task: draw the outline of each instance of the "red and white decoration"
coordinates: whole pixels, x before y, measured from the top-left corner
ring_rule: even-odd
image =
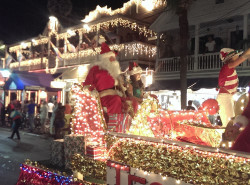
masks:
[[[113,185],[139,184],[152,185],[179,185],[177,184],[184,185],[189,185],[189,183],[186,183],[182,181],[169,177],[164,177],[159,174],[149,173],[142,170],[141,170],[116,163],[112,161],[108,161],[107,164],[107,180],[106,184]]]

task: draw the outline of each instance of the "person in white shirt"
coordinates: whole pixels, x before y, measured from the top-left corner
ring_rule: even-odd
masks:
[[[208,42],[205,44],[206,48],[206,52],[214,52],[215,50],[216,43],[210,35],[208,38]]]
[[[54,106],[54,103],[50,101],[48,104],[48,118],[50,119],[52,115]]]

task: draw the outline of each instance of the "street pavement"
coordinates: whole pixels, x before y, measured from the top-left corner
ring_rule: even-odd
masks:
[[[49,160],[50,152],[50,144],[52,139],[43,135],[39,135],[26,132],[21,130],[20,133],[21,140],[19,141],[16,139],[10,139],[8,138],[11,134],[10,128],[6,128],[0,127],[0,185],[15,185],[18,179],[20,171],[20,164],[24,162],[26,158],[32,161],[44,161]]]

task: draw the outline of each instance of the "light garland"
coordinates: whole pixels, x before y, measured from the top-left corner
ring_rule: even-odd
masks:
[[[152,30],[147,28],[146,26],[142,25],[139,24],[134,21],[129,20],[125,18],[115,18],[115,19],[91,25],[89,25],[89,29],[81,28],[72,29],[73,32],[88,33],[100,31],[103,28],[107,28],[111,26],[112,27],[116,27],[120,26],[124,28],[128,28],[134,31],[136,31],[140,32],[138,33],[147,37],[150,36],[150,37],[155,36],[158,34]],[[64,33],[57,34],[59,39],[69,38],[73,36],[66,32]]]
[[[116,50],[121,53],[124,54],[124,58],[125,57],[132,56],[130,57],[139,56],[145,56],[145,55],[150,59],[152,59],[156,57],[156,46],[139,42],[131,42],[133,43],[121,44],[116,44],[110,45],[110,49],[112,50]],[[90,48],[88,49],[82,50],[76,53],[63,53],[62,56],[63,59],[69,61],[77,60],[79,58],[94,57],[98,55],[101,51],[101,47],[96,47],[94,52],[94,50]],[[26,60],[20,62],[20,67],[32,66],[41,64],[41,60],[43,60],[43,64],[47,65],[46,66],[46,72],[54,74],[56,72],[57,68],[51,69],[48,68],[48,59],[45,57],[41,58],[38,58]],[[10,64],[10,69],[14,69],[19,68],[19,62],[14,62]],[[58,66],[58,61],[56,61],[56,66]]]
[[[47,44],[49,40],[49,38],[44,38],[40,39],[33,39],[33,44],[34,46],[43,44]],[[13,46],[9,48],[9,52],[16,52],[18,50],[22,49],[22,44],[14,46]],[[31,47],[31,42],[26,42],[25,45],[26,43],[26,47]]]
[[[96,9],[90,12],[89,15],[85,16],[85,18],[81,21],[87,23],[92,21],[104,15],[111,16],[118,14],[123,14],[127,12],[129,8],[133,5],[137,5],[137,6],[145,8],[145,0],[131,0],[128,2],[123,4],[123,7],[115,10],[111,10],[111,8],[107,8],[107,6],[103,7],[97,6]],[[151,6],[151,10],[162,7],[165,7],[166,5],[166,1],[164,0],[147,0],[146,3],[146,4]]]
[[[131,6],[135,4],[136,5],[142,7],[147,7],[144,5],[150,6],[151,10],[159,8],[164,7],[167,5],[166,0],[131,0],[128,2],[123,4],[123,7],[112,11],[111,8],[97,6],[95,10],[90,12],[85,18],[83,21],[84,23],[92,21],[96,19],[102,15],[112,16],[114,15],[125,14]],[[84,33],[96,32],[100,30],[102,28],[106,28],[110,26],[113,27],[121,26],[125,28],[129,28],[134,31],[139,31],[139,34],[141,34],[145,36],[156,36],[156,33],[149,29],[145,26],[137,24],[135,21],[132,21],[125,18],[115,18],[115,19],[104,22],[91,25],[89,25],[88,30],[84,27],[80,29],[74,29],[71,31],[76,31]],[[31,47],[31,42],[32,42],[34,46],[43,44],[47,44],[49,41],[49,37],[45,37],[47,38],[36,38],[31,40],[33,41],[25,42],[25,47]],[[53,34],[57,35],[59,39],[62,39],[67,38],[72,36],[71,34],[67,33],[68,32],[58,34],[55,30],[50,32]],[[23,48],[23,43],[20,44],[15,46],[13,46],[9,48],[9,52],[15,52]]]
[[[25,164],[21,164],[21,168],[20,166],[21,172],[17,183],[18,185],[25,184],[44,184],[57,185],[61,184],[76,185],[90,185],[91,183],[86,182],[75,179],[71,176],[62,175],[60,172],[58,173],[53,172],[47,169],[43,169],[45,168],[41,166],[38,166],[37,162],[31,162],[30,160],[26,160]]]
[[[120,27],[128,28],[134,31],[138,31],[140,35],[141,34],[145,36],[151,36],[149,37],[156,36],[156,32],[153,31],[149,29],[145,26],[140,25],[135,22],[122,18],[115,18],[117,19],[107,21],[105,22],[92,25],[88,26],[90,27],[89,31],[84,28],[72,30],[72,31],[76,31],[84,33],[87,33],[100,31],[101,28],[106,28],[110,26],[113,27],[122,26]],[[49,42],[49,38],[43,38],[41,39],[35,39],[33,43],[36,45],[46,44]],[[61,34],[53,33],[53,34],[57,35],[59,39],[63,39],[66,37],[68,38],[72,36],[66,32]],[[11,52],[14,52],[21,49],[22,47],[21,43],[20,45],[14,46],[9,48],[10,53]],[[29,48],[31,46],[31,42],[27,42]],[[153,50],[155,50],[154,53],[156,53],[156,48]]]
[[[55,74],[57,70],[58,66],[58,63],[60,59],[57,57],[55,59],[55,67],[53,69],[49,69],[49,61],[46,57],[45,64],[46,62],[46,73]]]
[[[188,183],[201,184],[250,184],[250,158],[238,157],[233,155],[217,152],[202,151],[193,147],[183,147],[171,144],[150,142],[129,138],[115,138],[116,141],[111,148],[109,154],[110,160],[116,161],[123,164],[146,171],[148,173],[160,174],[164,177],[172,177],[184,181]]]
[[[41,65],[41,60],[43,59],[39,58],[36,58],[34,59],[25,60],[19,63],[20,62],[14,62],[10,64],[10,69],[18,68],[20,63],[20,67],[25,67],[30,66]],[[44,57],[43,60],[43,64],[45,64],[47,60],[48,59]]]
[[[128,132],[128,134],[131,134],[143,136],[154,137],[154,134],[151,129],[149,123],[148,125],[147,117],[151,112],[151,110],[155,108],[152,107],[155,105],[156,101],[154,98],[149,97],[149,98],[143,101],[141,105],[140,105],[138,110],[133,120],[130,128]]]
[[[89,90],[90,86],[84,87],[76,84],[72,86],[72,90],[73,96],[75,99],[75,105],[74,112],[72,116],[72,120],[71,125],[73,135],[74,134],[78,134],[86,136],[89,136],[87,141],[95,145],[96,144],[103,145],[104,143],[104,132],[107,128],[106,123],[105,123],[98,93],[96,90],[91,91]]]
[[[141,34],[145,36],[156,36],[156,32],[153,31],[147,28],[146,26],[140,25],[135,22],[128,20],[127,20],[123,18],[115,18],[117,19],[107,21],[102,23],[94,24],[96,25],[91,25],[90,28],[89,32],[96,32],[100,30],[102,28],[108,28],[109,26],[114,27],[120,26],[126,28],[128,28],[134,31],[139,31],[139,34]]]

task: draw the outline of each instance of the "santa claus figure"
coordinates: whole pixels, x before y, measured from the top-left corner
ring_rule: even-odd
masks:
[[[116,59],[116,54],[115,52],[110,50],[109,46],[105,43],[105,39],[104,38],[100,38],[99,42],[101,43],[101,51],[99,57],[99,61],[96,62],[91,65],[90,66],[88,74],[84,83],[83,82],[83,86],[90,85],[90,89],[96,89],[99,93],[100,98],[102,106],[106,110],[108,114],[118,114],[122,113],[122,99],[117,93],[115,86],[118,85],[118,78],[121,72],[119,63]]]

